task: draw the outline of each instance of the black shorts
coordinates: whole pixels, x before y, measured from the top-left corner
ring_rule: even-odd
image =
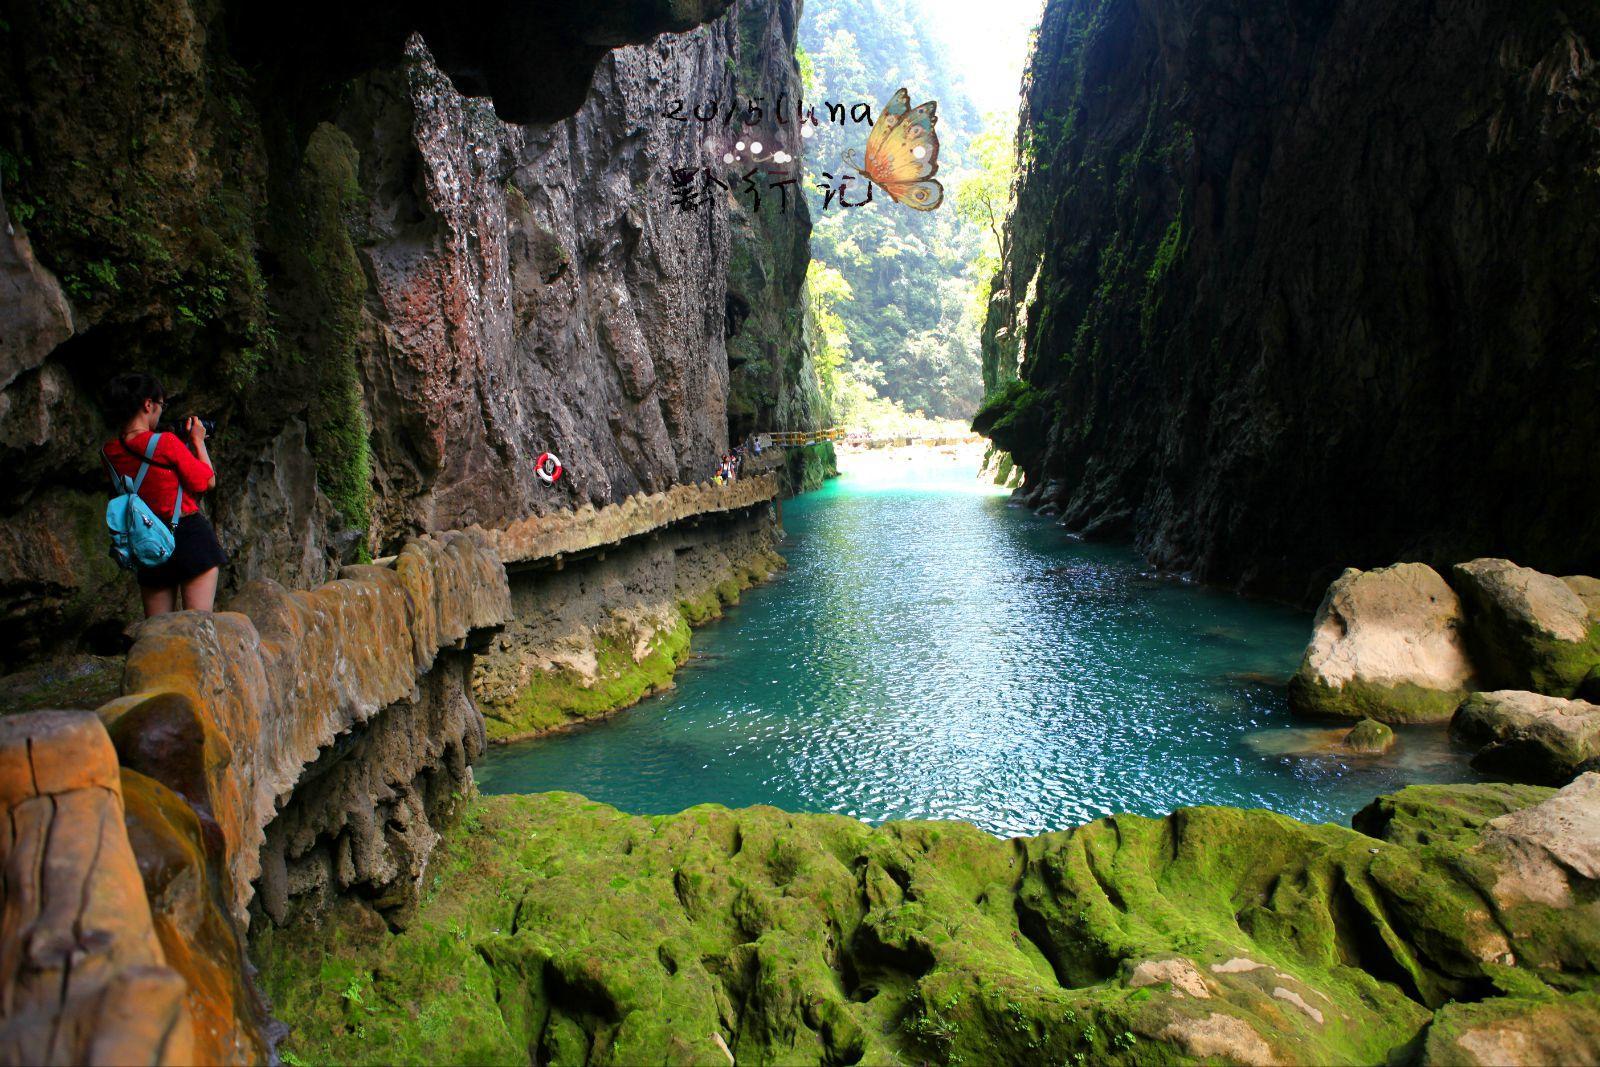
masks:
[[[211,525],[202,513],[196,512],[182,517],[175,530],[175,546],[172,556],[163,563],[151,568],[140,567],[137,571],[137,581],[141,586],[149,588],[171,588],[182,584],[213,568],[226,565],[228,558],[219,543]]]

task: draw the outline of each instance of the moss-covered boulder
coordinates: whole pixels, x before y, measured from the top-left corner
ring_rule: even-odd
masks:
[[[1389,751],[1396,743],[1394,731],[1388,726],[1369,718],[1361,720],[1344,737],[1341,742],[1341,747],[1353,753],[1365,755],[1380,755]]]
[[[679,613],[665,619],[619,618],[583,646],[551,656],[544,666],[529,670],[510,701],[482,702],[488,737],[495,741],[509,741],[541,735],[605,716],[634,705],[646,697],[669,689],[676,671],[688,658],[691,640],[689,620]]]
[[[1315,617],[1312,639],[1290,686],[1291,705],[1300,713],[1403,723],[1446,721],[1475,682],[1462,633],[1461,600],[1437,572],[1422,563],[1404,563],[1369,571],[1348,569],[1330,585]]]
[[[1467,742],[1482,746],[1473,760],[1474,767],[1515,780],[1547,785],[1561,785],[1600,761],[1600,706],[1579,700],[1569,700],[1521,691],[1498,691],[1474,694],[1464,701],[1451,723],[1451,734]]]
[[[964,824],[903,822],[871,827],[845,817],[701,806],[672,816],[634,817],[568,793],[480,800],[434,866],[419,920],[402,935],[360,925],[260,930],[254,945],[265,985],[290,1033],[284,1048],[300,1062],[875,1063],[1137,1063],[1166,1062],[1380,1063],[1414,1055],[1440,1017],[1462,1034],[1482,1027],[1462,1009],[1493,1013],[1497,1028],[1544,1011],[1597,1026],[1600,950],[1595,877],[1583,857],[1600,844],[1598,828],[1573,815],[1590,803],[1599,775],[1561,792],[1514,786],[1408,788],[1362,813],[1364,832],[1301,823],[1268,812],[1194,807],[1161,819],[1117,816],[1068,831],[1002,842]],[[1579,1037],[1540,1050],[1581,1059]]]
[[[1562,580],[1515,564],[1508,560],[1487,558],[1456,565],[1452,575],[1471,616],[1469,639],[1474,662],[1488,684],[1496,688],[1529,690],[1561,697],[1572,697],[1591,670],[1600,664],[1600,615],[1591,616],[1590,607],[1573,582],[1584,588],[1581,579]]]

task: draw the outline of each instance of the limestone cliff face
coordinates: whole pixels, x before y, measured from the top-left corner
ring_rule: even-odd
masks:
[[[736,442],[751,433],[775,429],[811,429],[827,424],[830,418],[810,354],[803,293],[809,261],[810,216],[802,184],[779,189],[761,188],[759,205],[745,191],[745,182],[739,181],[730,200],[731,256],[728,290],[729,425]],[[795,55],[800,14],[798,3],[742,3],[735,11],[739,59],[734,76],[740,98],[762,100],[767,114],[758,131],[769,152],[784,151],[796,159],[802,158],[802,140],[796,123],[778,124],[771,116],[781,99],[791,106],[804,95]],[[772,180],[756,174],[760,187]],[[735,167],[736,174],[748,173],[749,167]]]
[[[1600,21],[1593,4],[1362,3],[1297,0],[1268,10],[1230,0],[1051,0],[1026,82],[1012,239],[984,333],[988,402],[977,422],[1025,468],[1027,502],[1059,509],[1067,526],[1092,534],[1131,535],[1159,564],[1309,602],[1341,567],[1504,554],[1553,573],[1590,572],[1600,559],[1597,343],[1600,339],[1600,76],[1594,56]]]
[[[131,583],[109,566],[98,523],[105,492],[94,449],[105,435],[98,388],[121,368],[152,369],[179,395],[173,414],[196,410],[218,417],[219,486],[209,510],[235,560],[230,583],[263,577],[306,588],[416,532],[505,523],[532,513],[614,500],[706,476],[728,441],[730,380],[728,279],[735,260],[731,197],[715,198],[692,214],[672,206],[669,168],[708,164],[702,129],[662,118],[668,99],[729,98],[735,78],[794,79],[790,0],[654,4],[478,5],[451,26],[419,6],[332,15],[319,44],[283,23],[319,13],[191,0],[96,2],[66,8],[0,4],[0,183],[9,231],[0,236],[0,465],[0,646],[13,661],[82,641],[113,644],[134,606]],[[780,399],[795,390],[785,375],[810,373],[798,324],[806,228],[801,216],[775,236],[758,220],[739,223],[742,289],[773,323],[744,331],[775,358],[763,385]],[[566,474],[554,488],[536,481],[532,463],[546,449],[561,456]],[[560,43],[562,61],[519,68],[512,52]],[[496,17],[506,38],[543,34],[538,46],[496,41]]]

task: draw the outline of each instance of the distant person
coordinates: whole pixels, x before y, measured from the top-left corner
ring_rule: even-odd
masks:
[[[207,429],[203,420],[191,414],[182,422],[181,433],[157,430],[168,399],[160,382],[149,374],[129,373],[114,378],[106,391],[111,418],[120,428],[116,438],[106,443],[102,451],[107,463],[119,474],[133,480],[146,457],[152,434],[161,434],[137,494],[156,516],[169,521],[181,499],[172,555],[156,567],[138,567],[136,574],[147,618],[181,609],[212,611],[221,566],[229,562],[209,521],[199,511],[196,496],[215,487],[217,479],[206,447]]]

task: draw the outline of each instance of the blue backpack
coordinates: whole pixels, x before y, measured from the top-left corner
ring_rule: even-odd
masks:
[[[155,456],[161,434],[152,433],[136,476],[131,479],[117,471],[104,454],[113,481],[114,495],[106,508],[106,522],[111,538],[110,554],[120,567],[127,570],[157,566],[171,558],[175,548],[175,531],[180,517],[183,493],[179,485],[170,524],[159,519],[137,493]]]

